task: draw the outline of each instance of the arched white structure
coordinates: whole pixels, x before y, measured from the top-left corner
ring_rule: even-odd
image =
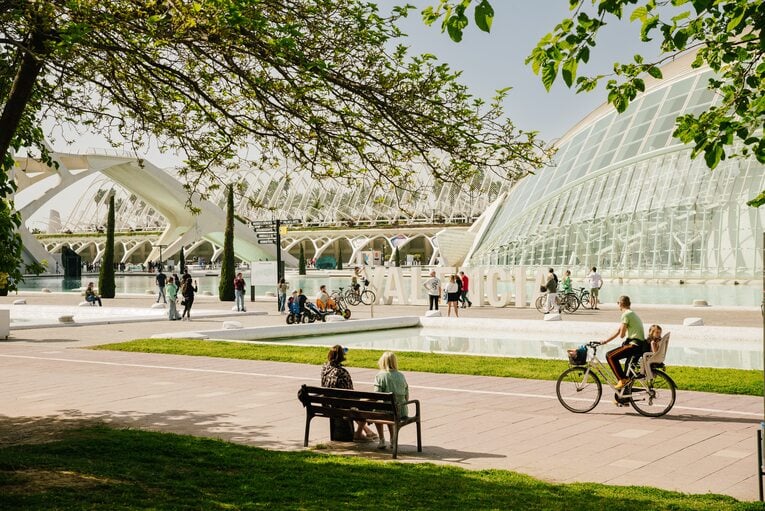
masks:
[[[45,191],[26,201],[16,199],[22,218],[27,219],[57,195],[79,181],[95,173],[100,173],[141,199],[141,207],[133,208],[140,215],[155,214],[164,220],[164,228],[148,258],[152,260],[159,260],[159,245],[163,245],[163,258],[170,257],[179,251],[181,246],[192,245],[202,239],[218,247],[223,245],[225,221],[225,210],[208,200],[194,200],[193,205],[202,211],[196,216],[187,208],[188,193],[173,176],[146,161],[130,157],[98,154],[72,154],[54,153],[53,157],[60,167],[56,170],[30,158],[17,158],[16,179],[22,192],[33,184],[44,185],[43,180],[50,180]],[[275,258],[275,247],[271,245],[261,245],[249,226],[236,221],[235,226],[235,252],[237,257],[245,261]],[[21,231],[27,258],[39,260],[50,256],[25,227]],[[288,254],[284,256],[288,263],[295,264]],[[100,198],[105,201],[106,194]]]
[[[471,265],[546,266],[570,268],[583,273],[588,266],[596,266],[610,276],[657,278],[757,278],[762,273],[761,254],[765,208],[753,209],[745,203],[765,188],[765,167],[753,158],[725,160],[712,172],[705,165],[703,158],[690,159],[691,147],[672,137],[677,116],[704,111],[718,100],[708,88],[709,69],[691,69],[692,54],[662,68],[664,80],[647,82],[647,91],[633,101],[625,113],[619,114],[609,105],[599,108],[566,134],[559,143],[556,165],[520,180],[507,195],[473,250]]]

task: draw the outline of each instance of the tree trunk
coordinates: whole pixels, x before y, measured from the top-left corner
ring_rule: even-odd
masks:
[[[7,101],[0,117],[0,156],[7,153],[21,121],[24,111],[32,96],[37,79],[44,65],[45,38],[39,30],[32,33],[29,44],[31,51],[21,50],[23,54],[19,68],[17,72]]]

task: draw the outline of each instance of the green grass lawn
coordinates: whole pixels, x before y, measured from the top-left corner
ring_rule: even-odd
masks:
[[[0,447],[0,510],[151,509],[237,510],[242,509],[294,509],[317,510],[341,509],[536,510],[705,510],[714,511],[762,509],[762,504],[740,502],[728,497],[716,495],[689,495],[643,487],[620,487],[589,483],[569,484],[551,484],[509,471],[497,470],[470,471],[455,467],[423,463],[414,464],[376,461],[311,452],[286,452],[270,451],[209,439],[170,434],[92,427],[62,432],[53,442]]]
[[[181,339],[140,339],[128,342],[98,346],[92,349],[171,354],[254,360],[264,360],[321,365],[326,359],[327,349],[322,347],[289,346],[277,343],[271,344],[252,344]],[[415,371],[436,373],[493,376],[548,380],[555,380],[568,365],[566,361],[519,358],[455,355],[411,352],[397,352],[401,371]],[[763,396],[763,371],[749,370],[705,368],[669,366],[666,371],[675,381],[679,389],[731,394]],[[348,354],[348,359],[345,365],[349,367],[375,368],[382,351],[377,350],[353,349]]]

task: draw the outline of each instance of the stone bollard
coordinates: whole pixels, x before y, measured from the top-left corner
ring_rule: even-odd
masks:
[[[694,299],[692,303],[693,307],[708,307],[709,303],[705,300],[701,299]]]
[[[230,329],[240,329],[242,328],[242,324],[240,322],[236,321],[224,321],[222,325],[223,329],[227,330]]]
[[[558,313],[551,313],[544,315],[544,321],[562,321],[562,316]]]
[[[165,304],[163,303],[155,303],[150,306],[151,309],[165,309]]]
[[[684,318],[683,322],[683,326],[702,326],[704,325],[703,320],[702,318],[696,317],[690,317],[688,318]]]
[[[58,322],[64,324],[72,324],[74,323],[74,319],[72,315],[63,315],[58,317]]]
[[[14,301],[13,300],[13,305],[25,305],[26,303],[26,299],[18,299]]]
[[[424,317],[441,317],[441,313],[440,310],[430,310],[426,312],[425,311]]]

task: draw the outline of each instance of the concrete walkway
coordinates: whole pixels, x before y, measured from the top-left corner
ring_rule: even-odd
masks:
[[[762,398],[680,392],[674,409],[666,418],[652,419],[637,415],[631,408],[616,408],[606,392],[600,405],[587,415],[567,412],[555,398],[554,382],[409,372],[404,367],[413,397],[422,400],[424,453],[416,453],[414,426],[402,429],[399,456],[402,462],[426,461],[452,464],[472,469],[495,468],[514,470],[555,482],[592,481],[613,484],[639,484],[692,493],[721,493],[748,500],[757,499],[756,431],[762,417]],[[300,385],[318,383],[319,366],[264,362],[86,350],[84,346],[191,328],[188,323],[162,322],[70,327],[15,331],[8,342],[0,342],[0,443],[23,441],[25,431],[38,431],[65,423],[98,420],[120,425],[214,437],[273,449],[302,450],[305,414],[295,395]],[[312,424],[310,445],[325,444],[333,452],[390,460],[390,452],[378,452],[373,444],[329,443],[328,420],[315,419]],[[466,311],[472,317],[540,316],[535,311],[473,308]],[[720,324],[762,321],[758,311],[718,311]],[[235,315],[247,326],[283,323],[283,317],[272,312],[267,316]],[[370,389],[376,370],[350,368],[357,389]],[[417,314],[418,307],[375,307],[375,317]],[[601,313],[591,312],[590,320],[616,321],[618,313],[605,307]],[[199,329],[220,327],[220,319],[191,322]],[[27,306],[60,299],[29,294]],[[664,310],[665,316],[702,315],[695,310]],[[268,310],[273,304],[257,305],[250,310]],[[120,307],[134,300],[147,298],[120,298]],[[204,308],[217,306],[212,299]],[[231,304],[217,304],[223,310]]]

